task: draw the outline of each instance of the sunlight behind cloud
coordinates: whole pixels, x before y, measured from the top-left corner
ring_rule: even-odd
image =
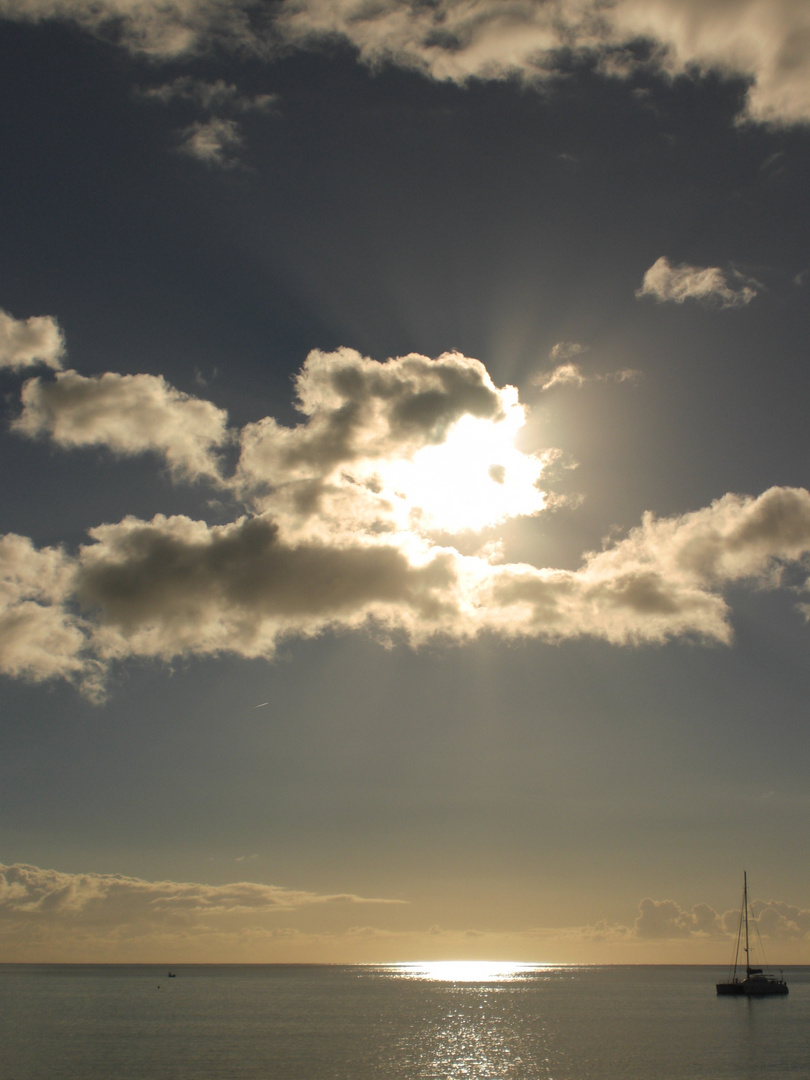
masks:
[[[410,458],[391,461],[380,470],[383,489],[402,518],[400,524],[425,531],[437,530],[449,532],[477,531],[513,517],[533,515],[543,511],[546,496],[536,487],[545,464],[540,458],[523,453],[515,447],[514,441],[525,420],[524,408],[517,403],[515,391],[504,418],[496,420],[465,415],[454,426],[442,443],[423,447]]]

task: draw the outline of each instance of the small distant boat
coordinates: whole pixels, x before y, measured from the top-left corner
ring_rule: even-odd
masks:
[[[779,978],[761,968],[751,966],[749,946],[749,922],[747,880],[747,873],[744,871],[744,890],[732,973],[730,979],[716,984],[717,995],[727,996],[758,996],[785,995],[789,993],[788,986],[780,974]],[[744,941],[745,977],[741,978],[737,971],[743,967],[739,962],[740,948]]]
[[[171,978],[172,978],[176,977],[176,973],[169,971],[168,973],[168,977]]]

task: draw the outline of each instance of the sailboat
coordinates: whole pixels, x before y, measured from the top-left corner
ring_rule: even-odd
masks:
[[[747,873],[744,871],[744,889],[736,947],[731,978],[716,984],[717,995],[738,995],[751,996],[786,995],[790,991],[782,976],[778,977],[758,967],[752,967],[750,963],[749,940],[749,923]],[[745,978],[738,976],[740,947],[744,940],[745,958]]]

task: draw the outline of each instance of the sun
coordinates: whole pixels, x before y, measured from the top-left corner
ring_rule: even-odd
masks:
[[[379,472],[384,494],[390,501],[401,526],[421,532],[476,532],[514,517],[535,515],[545,506],[545,494],[537,487],[545,462],[536,455],[523,453],[515,445],[515,437],[525,422],[525,409],[513,399],[499,420],[484,419],[466,415],[458,420],[441,444],[422,447],[410,459],[387,463]]]

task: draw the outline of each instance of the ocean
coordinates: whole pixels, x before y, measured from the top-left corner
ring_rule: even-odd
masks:
[[[0,1074],[4,1080],[491,1080],[789,1080],[810,1078],[810,967],[785,970],[790,995],[756,1000],[715,996],[715,982],[728,974],[725,968],[665,966],[390,965],[386,966],[180,965],[168,979],[166,967],[131,965],[5,965],[0,965]]]

